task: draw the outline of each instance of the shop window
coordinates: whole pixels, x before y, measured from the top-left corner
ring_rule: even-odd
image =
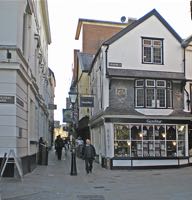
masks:
[[[129,125],[119,124],[115,124],[114,127],[114,155],[117,157],[125,157],[130,156],[130,132]]]
[[[142,138],[142,133],[141,126],[137,125],[133,126],[132,125],[131,132],[131,136],[132,140],[141,140]]]
[[[142,128],[141,125],[133,125],[131,129],[131,140],[132,138],[131,147],[131,153],[132,151],[131,156],[134,157],[142,157],[142,143],[141,141],[143,136],[142,132]]]
[[[134,124],[136,125],[130,124],[116,124],[114,130],[114,152],[115,156],[121,157],[125,156],[126,157],[173,157],[186,156],[186,125],[158,125]]]
[[[156,124],[154,128],[155,140],[165,140],[165,134],[166,136],[165,131],[165,130],[164,126],[160,125],[162,126],[157,125]]]
[[[185,125],[178,125],[177,127],[178,141],[178,156],[185,156],[185,135],[186,129]]]
[[[143,140],[153,140],[154,139],[153,130],[153,126],[143,126]]]
[[[167,134],[166,139],[169,140],[176,140],[176,130],[175,126],[167,126]]]
[[[176,155],[176,141],[167,141],[167,157],[176,157],[177,153]]]
[[[114,155],[117,157],[126,157],[130,156],[130,143],[127,141],[115,141],[114,148]]]

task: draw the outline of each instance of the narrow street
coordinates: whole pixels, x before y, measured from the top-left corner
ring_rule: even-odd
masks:
[[[22,181],[20,178],[1,178],[1,200],[77,200],[136,200],[140,199],[145,200],[187,200],[191,199],[192,193],[191,187],[192,183],[192,179],[191,177],[192,171],[191,167],[177,169],[149,170],[108,170],[103,168],[98,164],[94,162],[94,169],[92,174],[87,175],[84,168],[84,161],[78,158],[77,159],[77,176],[70,176],[71,160],[70,152],[68,152],[67,156],[62,155],[62,160],[58,161],[55,155],[54,151],[49,151],[49,159],[48,166],[39,166],[31,173],[24,176]]]

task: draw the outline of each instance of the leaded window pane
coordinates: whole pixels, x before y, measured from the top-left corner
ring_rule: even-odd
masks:
[[[146,106],[149,107],[155,107],[155,99],[154,101],[155,97],[155,92],[153,88],[147,88],[146,91]]]
[[[157,89],[157,107],[162,108],[163,106],[163,109],[166,105],[165,98],[166,100],[165,96],[166,98],[166,90],[164,89]]]
[[[144,105],[144,89],[142,88],[140,89],[136,89],[136,106],[141,107],[145,106]]]
[[[167,89],[167,99],[166,97],[167,101],[167,107],[170,108],[172,107],[172,91],[169,89]]]
[[[153,63],[160,64],[162,63],[161,49],[162,48],[155,48],[154,46],[153,51]]]
[[[144,47],[144,59],[143,57],[144,60],[143,61],[147,63],[151,63],[152,61],[151,60],[151,56],[152,52],[151,51],[151,47]]]
[[[166,81],[162,80],[157,80],[157,87],[165,87],[166,85]]]
[[[136,86],[139,87],[143,87],[144,85],[144,81],[142,80],[136,80]]]

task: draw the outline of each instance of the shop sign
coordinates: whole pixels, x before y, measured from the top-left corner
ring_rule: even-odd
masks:
[[[63,122],[67,122],[70,123],[73,121],[72,118],[72,109],[63,109]]]
[[[112,67],[122,67],[122,63],[113,62],[109,62],[109,66]]]
[[[94,107],[94,97],[80,97],[80,107]]]
[[[109,117],[105,118],[105,122],[120,123],[136,123],[153,124],[192,124],[192,122],[190,120],[186,119],[146,119],[130,118],[112,118]]]
[[[146,122],[146,123],[155,124],[161,124],[162,122],[162,120],[151,119],[147,119]]]
[[[0,95],[0,103],[13,104],[15,103],[15,96],[12,96]]]

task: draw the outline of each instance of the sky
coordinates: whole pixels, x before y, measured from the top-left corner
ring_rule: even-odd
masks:
[[[127,20],[129,17],[139,19],[153,9],[156,9],[160,14],[184,40],[192,34],[192,23],[190,11],[190,0],[72,0],[68,1],[62,0],[47,0],[48,2],[49,17],[51,33],[52,42],[49,46],[48,51],[48,65],[54,73],[56,81],[55,96],[55,103],[58,107],[54,112],[54,118],[62,124],[62,109],[66,108],[66,97],[68,97],[69,88],[71,83],[73,62],[73,49],[81,49],[81,42],[75,40],[75,35],[79,17],[80,18],[119,22],[121,22],[121,17],[125,16]]]

